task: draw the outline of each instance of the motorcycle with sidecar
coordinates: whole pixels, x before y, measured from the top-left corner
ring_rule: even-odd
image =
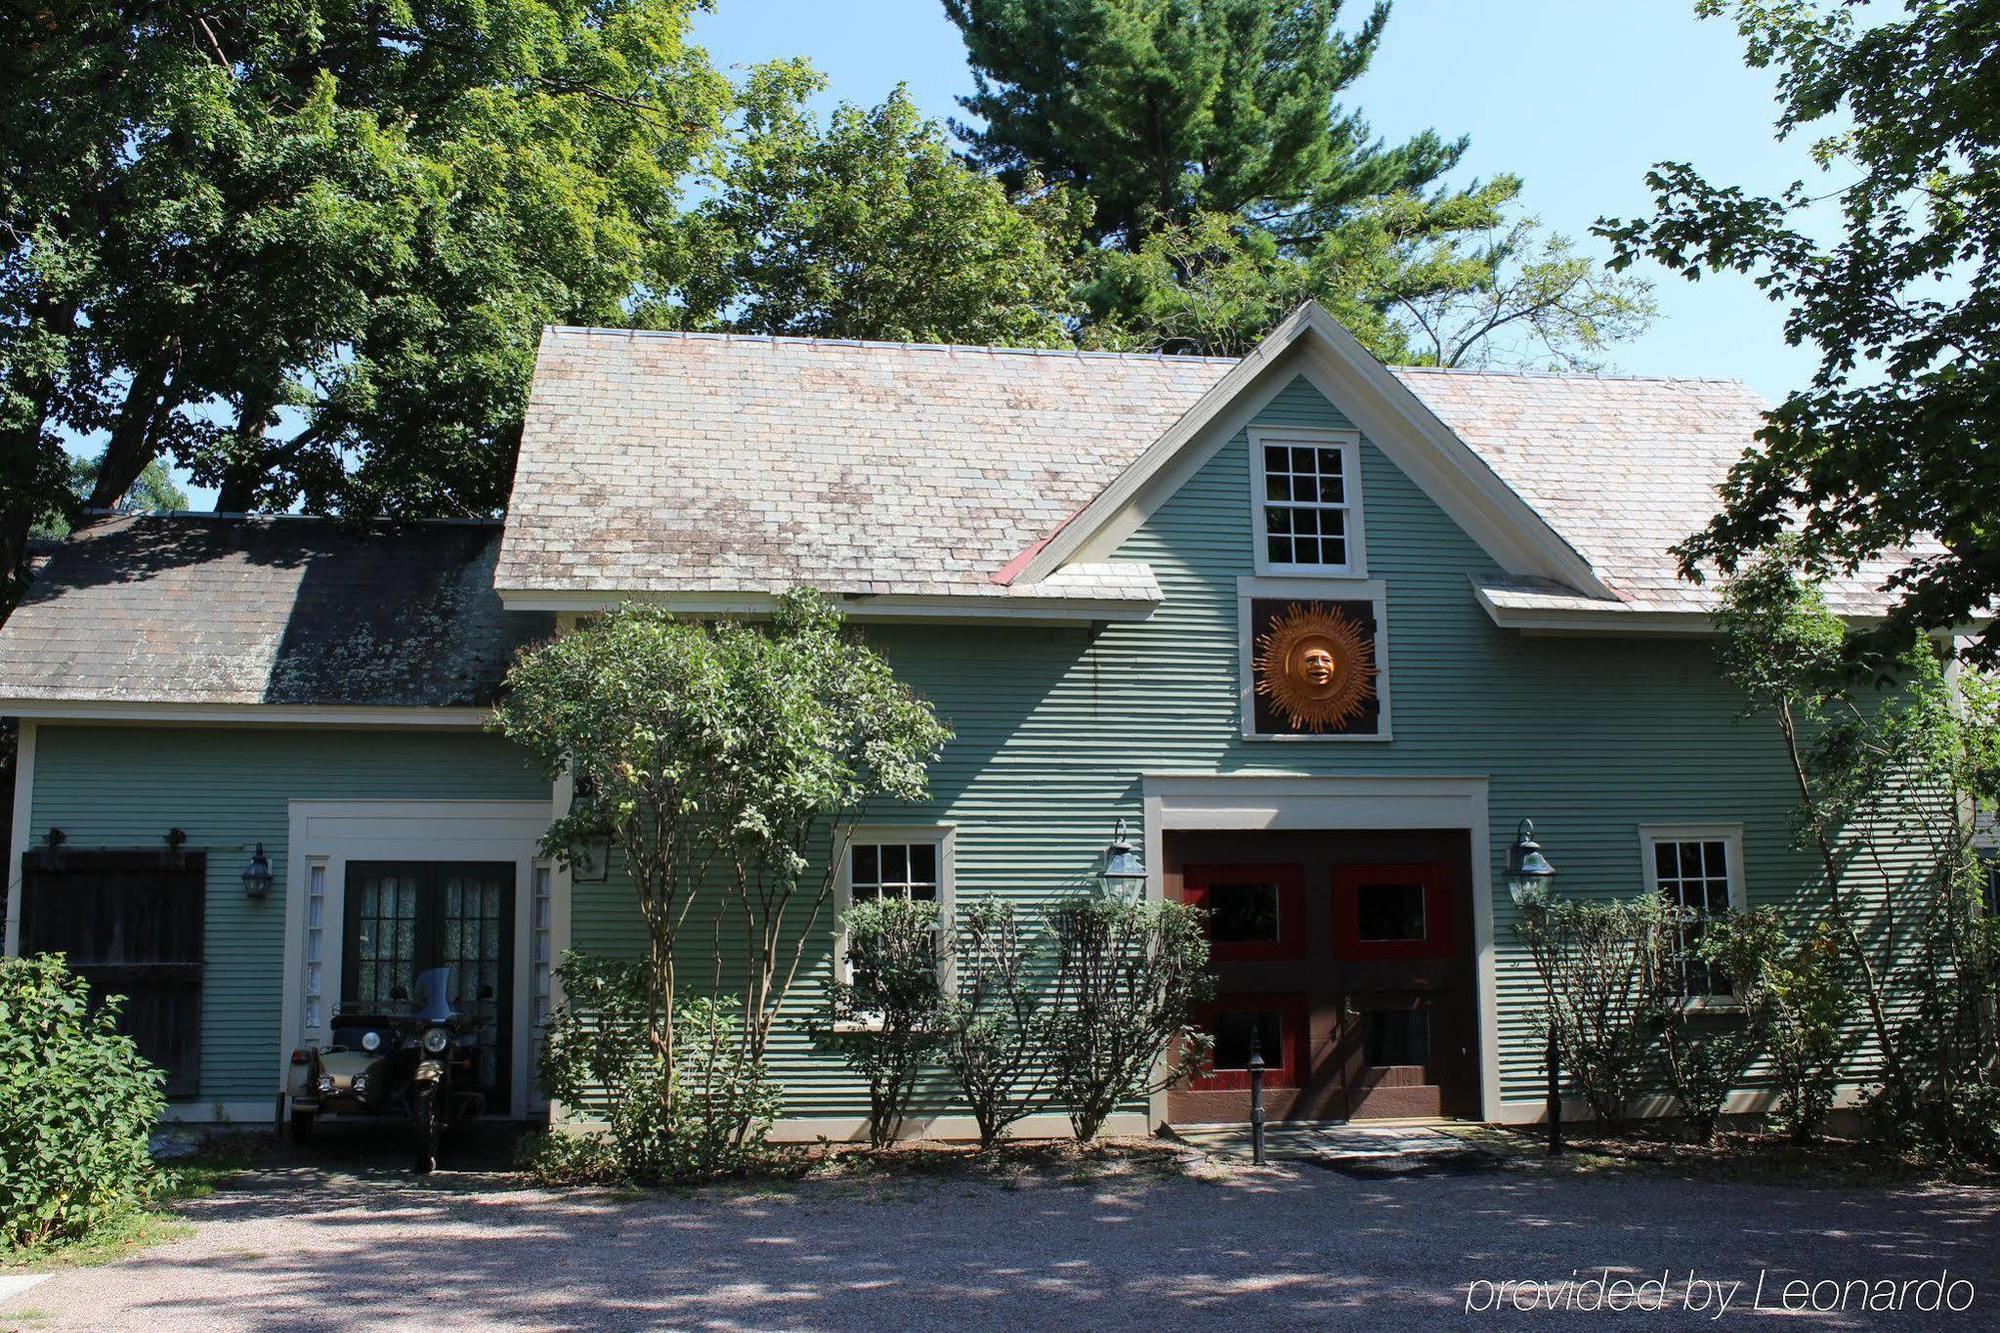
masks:
[[[330,1045],[293,1052],[290,1104],[293,1141],[309,1142],[319,1118],[407,1118],[414,1127],[417,1143],[415,1170],[425,1174],[435,1169],[442,1141],[450,1131],[484,1112],[484,1096],[478,1089],[479,1035],[476,1027],[447,995],[450,969],[439,967],[418,975],[415,1002],[401,985],[391,991],[392,1002],[409,1006],[409,1013],[341,1009],[333,1015]]]

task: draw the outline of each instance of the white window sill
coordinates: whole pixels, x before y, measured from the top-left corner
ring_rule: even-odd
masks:
[[[1744,1014],[1746,1010],[1742,1000],[1733,996],[1702,996],[1689,998],[1683,1001],[1683,1008],[1686,1012],[1725,1015]]]

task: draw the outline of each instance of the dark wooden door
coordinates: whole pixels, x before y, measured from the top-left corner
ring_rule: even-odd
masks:
[[[133,1038],[141,1054],[166,1072],[166,1096],[187,1099],[199,1093],[206,863],[203,852],[183,851],[177,859],[155,850],[115,851],[67,850],[57,858],[38,848],[24,858],[21,943],[23,953],[60,952],[89,983],[95,996],[125,996],[118,1018],[119,1029]]]
[[[1216,1046],[1208,1070],[1168,1097],[1168,1118],[1181,1123],[1241,1122],[1249,1117],[1247,1061],[1253,1032],[1266,1065],[1266,1114],[1272,1119],[1310,1120],[1478,1114],[1477,1014],[1472,964],[1468,842],[1458,831],[1376,833],[1260,831],[1237,833],[1171,832],[1165,838],[1164,878],[1168,894],[1207,910],[1217,995],[1198,1017]]]
[[[480,1085],[497,1111],[508,1106],[515,867],[512,863],[350,862],[347,867],[342,995],[343,1007],[403,1013],[408,1006],[392,998],[397,986],[415,997],[417,975],[436,967],[448,968],[447,994],[456,1010],[470,1017],[480,1036]]]

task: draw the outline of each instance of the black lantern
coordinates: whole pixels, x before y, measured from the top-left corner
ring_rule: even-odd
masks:
[[[1532,821],[1524,818],[1519,824],[1516,841],[1509,854],[1508,889],[1516,907],[1523,910],[1545,908],[1550,901],[1556,871],[1534,839]],[[1546,1115],[1549,1126],[1548,1153],[1553,1156],[1562,1153],[1562,1105],[1560,1087],[1560,1063],[1561,1049],[1559,1029],[1551,1007],[1546,1036],[1545,1064],[1547,1073]]]
[[[273,883],[273,873],[263,845],[259,842],[250,861],[242,873],[245,896],[252,899],[262,899],[268,895]]]
[[[1127,839],[1124,819],[1117,820],[1113,841],[1106,850],[1099,878],[1107,891],[1130,890],[1142,890],[1147,878],[1147,871],[1142,859]]]
[[[1556,869],[1546,858],[1533,836],[1534,829],[1531,819],[1522,819],[1518,827],[1517,841],[1509,852],[1508,889],[1517,908],[1546,905],[1552,893]]]
[[[595,832],[584,837],[572,850],[569,863],[573,883],[603,883],[608,881],[612,838],[608,832]]]

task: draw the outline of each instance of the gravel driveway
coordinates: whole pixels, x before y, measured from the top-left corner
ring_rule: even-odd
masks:
[[[390,1172],[341,1177],[307,1166],[260,1173],[251,1184],[186,1206],[195,1235],[105,1268],[68,1271],[0,1304],[0,1328],[306,1329],[390,1324],[847,1328],[1053,1326],[1100,1328],[1206,1326],[1433,1327],[1441,1321],[1537,1325],[1551,1316],[1512,1310],[1525,1293],[1500,1282],[1667,1277],[1667,1310],[1643,1315],[1640,1327],[1710,1324],[1713,1310],[1683,1311],[1688,1278],[1739,1282],[1724,1324],[1744,1321],[1762,1272],[1764,1307],[1778,1306],[1787,1281],[1966,1280],[1948,1298],[1973,1301],[1962,1315],[1912,1311],[1928,1290],[1901,1286],[1905,1323],[1986,1328],[2000,1326],[2000,1190],[1815,1190],[1683,1181],[1646,1173],[1559,1175],[1520,1166],[1462,1175],[1360,1180],[1308,1166],[1206,1179],[1034,1177],[1015,1184],[945,1178],[808,1182],[769,1191],[643,1197],[520,1190],[492,1177],[439,1175],[426,1185]],[[1849,1313],[1815,1316],[1813,1323],[1874,1325],[1848,1286]]]

